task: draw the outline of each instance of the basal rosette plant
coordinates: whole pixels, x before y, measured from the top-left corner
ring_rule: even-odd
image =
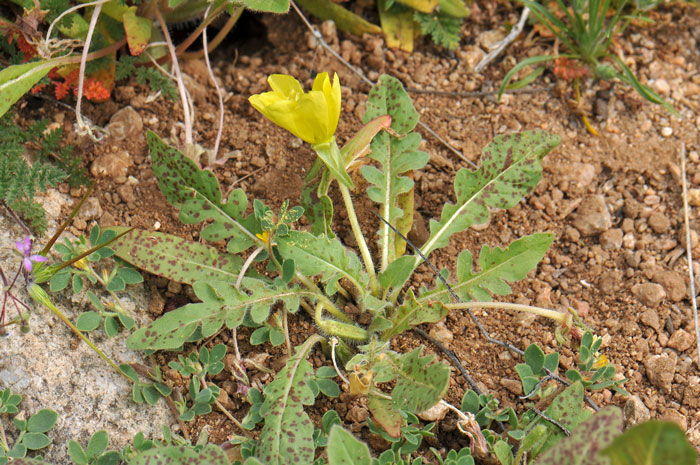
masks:
[[[314,459],[314,428],[303,406],[312,404],[327,376],[316,373],[306,357],[315,345],[325,340],[331,341],[333,361],[340,359],[349,373],[348,390],[367,397],[374,427],[393,439],[405,434],[406,418],[440,403],[449,385],[450,368],[419,348],[404,354],[390,350],[393,337],[417,325],[441,321],[450,310],[498,306],[533,312],[556,320],[562,334],[575,328],[572,314],[490,301],[492,295],[507,295],[512,291],[508,283],[524,278],[543,257],[555,237],[551,233],[536,234],[518,239],[504,249],[484,246],[476,260],[469,251],[462,251],[450,280],[452,289],[463,302],[453,302],[449,289],[439,281],[416,292],[406,286],[423,259],[420,254],[407,254],[404,239],[412,224],[414,196],[413,172],[426,166],[430,156],[419,150],[421,136],[414,131],[419,116],[398,79],[384,75],[369,93],[363,127],[341,148],[334,135],[340,107],[340,81],[321,73],[307,94],[293,77],[271,76],[271,92],[251,97],[251,103],[268,118],[311,144],[318,157],[305,179],[301,207],[284,202],[276,212],[256,198],[251,203],[241,188],[224,197],[216,177],[149,132],[148,138],[153,166],[162,193],[179,211],[180,220],[187,224],[203,224],[201,239],[226,243],[225,251],[158,232],[134,230],[110,244],[117,256],[146,271],[191,285],[200,301],[174,310],[129,336],[127,343],[132,349],[169,350],[213,336],[223,328],[254,327],[277,328],[284,333],[290,359],[260,396],[255,388],[255,419],[242,422],[251,426],[263,420],[262,434],[249,458],[256,463],[312,463]],[[541,159],[560,142],[558,137],[538,130],[497,136],[483,151],[479,170],[460,169],[455,178],[455,203],[445,205],[439,218],[430,221],[430,236],[420,250],[423,257],[447,245],[452,235],[488,220],[491,210],[511,207],[532,190],[541,177]],[[381,219],[374,239],[379,249],[372,251],[360,228],[353,201],[364,181]],[[319,330],[295,349],[290,346],[287,317],[303,308]],[[339,191],[359,254],[334,235],[334,206],[329,195],[331,187]],[[308,228],[296,223],[305,214]],[[109,228],[121,234],[127,228]]]

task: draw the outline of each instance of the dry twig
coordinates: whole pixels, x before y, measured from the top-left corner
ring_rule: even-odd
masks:
[[[700,366],[700,328],[698,318],[698,314],[696,294],[694,276],[691,239],[689,219],[689,212],[686,173],[686,147],[684,141],[681,146],[681,157],[682,179],[684,215],[686,238],[686,249],[691,292],[691,300],[693,309],[698,357],[698,366]]]

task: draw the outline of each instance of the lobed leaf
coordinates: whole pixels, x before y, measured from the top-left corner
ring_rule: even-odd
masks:
[[[244,216],[248,202],[244,192],[238,189],[231,193],[224,204],[218,181],[211,171],[200,169],[195,163],[180,152],[166,144],[154,133],[149,130],[148,140],[153,166],[161,191],[169,202],[180,209],[180,220],[186,224],[195,224],[208,220],[213,220],[212,224],[207,225],[202,232],[202,238],[211,241],[229,240],[228,252],[237,253],[261,242],[254,234],[262,232],[252,216]]]
[[[189,304],[167,313],[149,325],[134,332],[127,340],[127,345],[133,349],[146,349],[157,350],[178,348],[187,341],[197,328],[201,327],[201,338],[211,337],[225,324],[230,329],[239,326],[248,312],[254,322],[260,324],[266,319],[273,304],[279,301],[283,302],[290,311],[296,311],[299,305],[299,296],[305,293],[296,288],[288,288],[284,286],[268,286],[261,281],[250,278],[244,278],[241,284],[242,289],[238,290],[228,282],[216,281],[199,281],[194,284],[193,289],[202,302]]]
[[[195,242],[188,241],[177,236],[156,232],[151,232],[143,230],[134,230],[115,241],[110,246],[120,258],[145,271],[180,283],[191,284],[197,281],[225,281],[234,282],[237,278],[242,266],[242,259],[234,255],[220,252],[213,247]],[[104,230],[120,233],[129,228],[123,227],[111,227]]]
[[[396,335],[414,326],[424,323],[435,323],[442,320],[449,311],[439,302],[429,302],[421,304],[416,299],[411,288],[406,293],[403,302],[396,312],[390,319],[393,326],[382,334],[382,340],[387,341]]]
[[[421,142],[420,134],[411,132],[417,124],[419,116],[400,81],[394,77],[382,75],[370,92],[363,121],[367,122],[387,114],[391,117],[391,128],[403,137],[396,137],[386,132],[378,133],[372,141],[370,158],[378,162],[381,169],[371,166],[362,166],[361,173],[372,186],[366,191],[369,197],[380,205],[380,214],[386,223],[382,222],[378,234],[380,238],[379,242],[382,250],[382,271],[402,253],[405,247],[403,240],[392,231],[387,223],[395,227],[405,235],[410,229],[413,219],[413,186],[412,171],[423,168],[429,160],[429,156],[424,152],[417,150]]]
[[[392,405],[394,409],[402,409],[414,412],[422,412],[438,403],[444,396],[449,385],[450,368],[442,363],[431,363],[436,356],[432,354],[423,357],[419,356],[422,350],[422,346],[398,357],[395,369],[398,380],[392,392]]]
[[[526,277],[528,272],[534,269],[547,252],[554,239],[554,234],[548,233],[539,233],[523,237],[512,242],[505,250],[497,247],[483,246],[479,256],[479,265],[480,271],[475,272],[471,252],[465,249],[458,257],[456,271],[456,281],[450,285],[461,299],[467,301],[491,301],[491,294],[500,295],[509,295],[512,291],[508,283],[517,281]],[[450,293],[440,281],[435,290],[422,294],[418,301],[423,302],[428,299],[434,299],[444,300],[450,298]]]
[[[457,204],[445,204],[439,221],[430,220],[430,237],[420,250],[426,256],[434,250],[446,246],[451,235],[464,230],[475,224],[481,224],[489,219],[491,208],[507,209],[513,206],[533,189],[542,176],[541,159],[560,142],[560,137],[541,131],[527,131],[497,136],[483,149],[480,168],[473,172],[463,167],[457,174],[454,183]],[[416,257],[416,263],[420,262],[420,257]]]
[[[335,294],[338,280],[342,278],[347,278],[362,292],[367,288],[368,278],[357,255],[345,247],[338,239],[330,239],[323,235],[315,236],[309,233],[300,231],[290,231],[288,235],[278,237],[277,242],[279,253],[286,260],[293,260],[299,271],[306,276],[313,276],[320,275],[323,282],[327,284],[327,291],[329,295]]]

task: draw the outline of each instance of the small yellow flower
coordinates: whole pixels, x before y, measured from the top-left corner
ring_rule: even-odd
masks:
[[[258,233],[255,234],[256,236],[257,237],[265,243],[267,243],[269,240],[269,233],[268,231],[264,231],[264,232],[260,234]]]
[[[311,91],[305,94],[300,84],[293,76],[278,74],[268,76],[268,82],[273,91],[254,95],[249,98],[249,102],[268,119],[312,145],[326,143],[330,141],[336,130],[340,114],[341,88],[337,74],[334,74],[333,84],[326,72],[317,75]]]
[[[73,266],[76,268],[84,270],[89,270],[87,262],[86,257],[84,257],[79,260],[73,263]]]
[[[600,354],[596,359],[596,360],[592,366],[596,370],[607,365],[609,362],[606,356],[602,354]]]

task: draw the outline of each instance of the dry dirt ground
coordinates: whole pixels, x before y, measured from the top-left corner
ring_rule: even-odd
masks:
[[[625,388],[642,401],[635,413],[676,421],[700,448],[700,384],[689,287],[688,264],[682,249],[683,218],[679,155],[682,141],[687,145],[690,189],[700,188],[700,13],[692,7],[676,5],[652,13],[655,24],[645,27],[631,26],[615,45],[641,79],[667,98],[682,115],[680,119],[645,101],[627,87],[586,81],[584,96],[593,106],[592,122],[601,135],[590,136],[568,104],[573,92],[569,86],[548,86],[556,80],[549,72],[532,84],[541,91],[505,96],[499,104],[492,94],[506,71],[522,58],[551,51],[552,43],[532,35],[512,45],[504,56],[478,75],[472,68],[483,54],[482,45],[493,35],[503,35],[501,24],[516,22],[520,11],[500,2],[479,1],[463,26],[463,40],[454,54],[421,41],[413,54],[387,49],[380,37],[350,37],[327,25],[322,28],[326,41],[372,80],[384,72],[396,76],[409,88],[460,93],[487,90],[485,95],[412,94],[423,121],[472,161],[478,162],[480,150],[495,134],[538,128],[561,135],[562,143],[545,160],[545,175],[533,194],[508,212],[495,212],[489,225],[454,236],[448,247],[431,256],[437,267],[453,268],[457,254],[466,247],[476,254],[483,244],[502,247],[525,234],[549,231],[557,235],[553,246],[536,271],[517,284],[508,300],[558,309],[573,307],[605,342],[603,351],[628,381]],[[244,17],[244,31],[213,54],[213,67],[225,91],[226,111],[222,150],[235,156],[214,171],[226,190],[238,186],[275,208],[286,198],[298,200],[302,178],[314,159],[310,148],[263,118],[246,102],[249,95],[267,90],[266,77],[273,73],[291,73],[310,87],[312,71],[338,72],[343,88],[343,109],[338,135],[341,144],[359,127],[369,86],[319,46],[295,14],[278,17]],[[163,231],[198,240],[198,229],[182,226],[159,192],[148,157],[144,129],[152,130],[164,137],[182,138],[181,111],[178,104],[149,96],[149,90],[132,82],[117,87],[110,102],[88,108],[95,123],[106,125],[115,111],[130,105],[136,112],[122,115],[131,127],[96,145],[74,134],[72,113],[44,101],[25,101],[20,118],[46,117],[64,128],[97,178],[101,225],[122,224]],[[475,380],[505,406],[524,407],[514,366],[521,361],[502,348],[485,341],[465,314],[453,313],[441,327],[424,329],[446,340]],[[416,200],[420,218],[411,236],[420,242],[428,220],[439,216],[443,204],[454,201],[452,179],[465,162],[428,134],[422,134],[432,163],[416,179]],[[560,350],[564,367],[576,364],[574,352],[556,345],[550,322],[496,311],[476,312],[493,336],[523,348],[535,341],[547,352]],[[212,147],[216,129],[216,98],[201,60],[183,64],[196,108],[195,130],[198,143]],[[154,315],[187,302],[188,290],[161,278],[148,278],[153,295],[150,310]],[[339,401],[318,400],[315,417],[332,405],[350,428],[359,432],[368,413],[362,401],[343,395]],[[214,441],[223,441],[235,428],[222,414],[214,413],[194,423],[194,431],[209,423]],[[449,418],[437,425],[436,447],[463,447],[468,442],[457,434]],[[244,355],[251,357],[266,351],[273,355],[266,362],[274,369],[280,368],[282,351],[248,344],[248,332],[237,335]],[[248,407],[234,395],[236,387],[228,370],[216,380],[230,394],[227,405],[240,419]],[[293,343],[300,343],[315,327],[302,316],[293,321]],[[468,384],[455,371],[447,398],[458,405]],[[395,348],[403,351],[425,343],[432,352],[438,349],[410,332],[396,341]],[[360,203],[360,219],[369,235],[377,229],[370,203]],[[624,405],[627,399],[606,391],[592,396],[600,404]],[[698,230],[699,191],[691,191],[691,228]],[[76,234],[91,222],[78,218],[71,227]],[[425,267],[414,284],[434,279]],[[253,370],[248,374],[264,383],[269,377]],[[316,365],[326,362],[319,351],[311,357]]]

